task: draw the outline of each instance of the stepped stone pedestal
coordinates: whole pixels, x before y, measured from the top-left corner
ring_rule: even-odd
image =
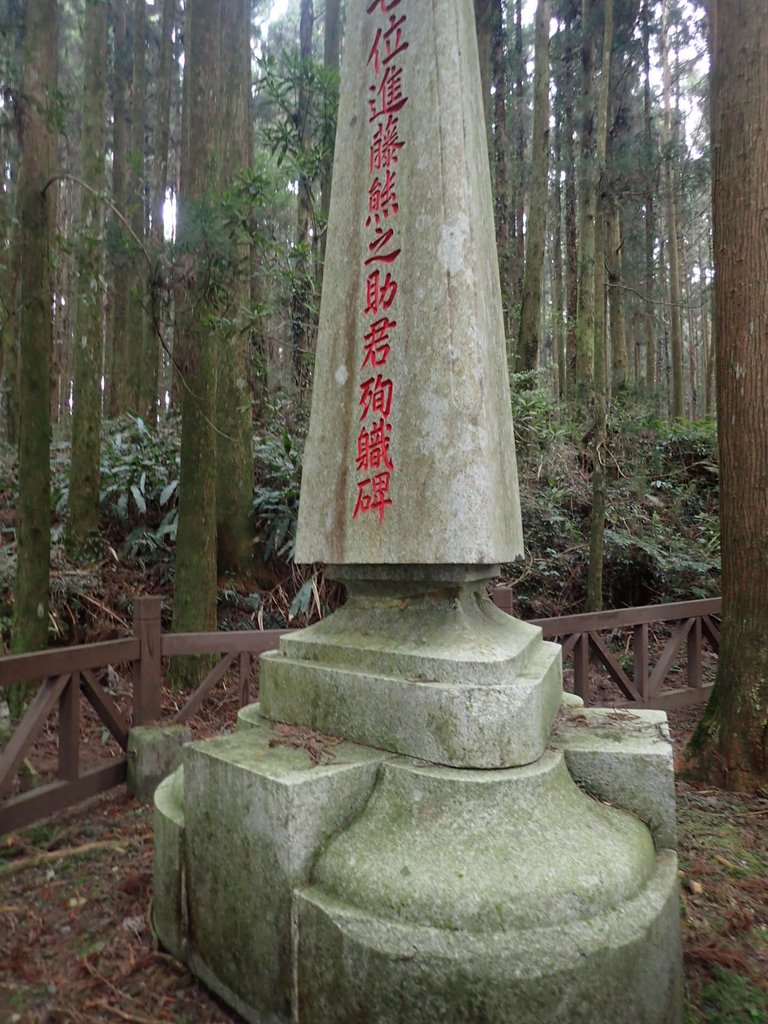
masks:
[[[563,694],[560,648],[494,607],[487,592],[499,564],[521,553],[522,539],[472,0],[352,0],[349,9],[311,424],[302,485],[297,560],[326,562],[348,589],[348,603],[324,621],[288,636],[260,664],[260,704],[242,710],[235,734],[186,746],[183,767],[157,788],[154,921],[161,943],[252,1024],[681,1024],[682,994],[672,758],[664,715],[587,710]]]

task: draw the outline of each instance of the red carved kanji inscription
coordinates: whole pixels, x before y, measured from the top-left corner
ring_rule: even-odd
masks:
[[[395,399],[395,387],[392,377],[379,372],[397,357],[397,299],[399,287],[395,270],[402,248],[399,242],[397,224],[400,207],[397,191],[397,165],[406,144],[400,133],[400,116],[409,101],[405,85],[408,48],[406,4],[399,0],[373,0],[366,9],[373,22],[366,65],[370,132],[367,207],[362,213],[365,228],[367,252],[362,261],[366,269],[364,309],[365,328],[360,339],[361,349],[359,400],[361,429],[356,440],[355,471],[364,477],[356,480],[357,491],[353,519],[372,511],[383,522],[386,509],[392,506],[391,490],[395,469],[390,450],[393,428],[391,417]]]

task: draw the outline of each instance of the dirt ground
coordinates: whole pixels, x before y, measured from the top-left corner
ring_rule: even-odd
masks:
[[[162,1024],[224,1024],[242,1019],[215,1000],[182,966],[157,947],[150,922],[152,894],[152,813],[119,790],[46,822],[0,840],[0,1023],[5,1024]],[[681,908],[684,936],[688,1024],[766,1024],[768,1015],[768,793],[747,798],[678,783],[678,803],[681,853]],[[670,715],[677,747],[685,741],[696,721],[697,711],[684,711]],[[218,713],[223,719],[234,711],[222,701]],[[203,723],[206,733],[214,723]]]

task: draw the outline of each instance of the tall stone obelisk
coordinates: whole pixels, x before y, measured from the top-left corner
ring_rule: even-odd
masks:
[[[499,564],[521,552],[518,491],[472,0],[350,0],[311,423],[302,484],[297,559],[325,561],[350,592],[347,604],[324,621],[282,638],[280,649],[261,658],[261,703],[243,711],[236,735],[186,747],[183,770],[161,785],[156,797],[155,925],[162,942],[253,1024],[680,1024],[681,976],[671,760],[663,714],[637,713],[629,720],[563,702],[559,646],[493,607],[486,589]]]

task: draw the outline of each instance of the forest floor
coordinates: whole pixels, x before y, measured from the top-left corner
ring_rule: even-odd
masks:
[[[159,949],[150,922],[152,891],[152,811],[120,790],[0,840],[0,1023],[5,1024],[164,1024],[227,1024],[241,1019],[214,999],[183,967]],[[768,1019],[768,794],[748,798],[678,782],[681,895],[687,998],[686,1024],[755,1024]],[[224,700],[198,724],[202,734],[232,726],[233,705]],[[679,750],[694,727],[699,710],[686,710],[670,714],[675,746]]]

